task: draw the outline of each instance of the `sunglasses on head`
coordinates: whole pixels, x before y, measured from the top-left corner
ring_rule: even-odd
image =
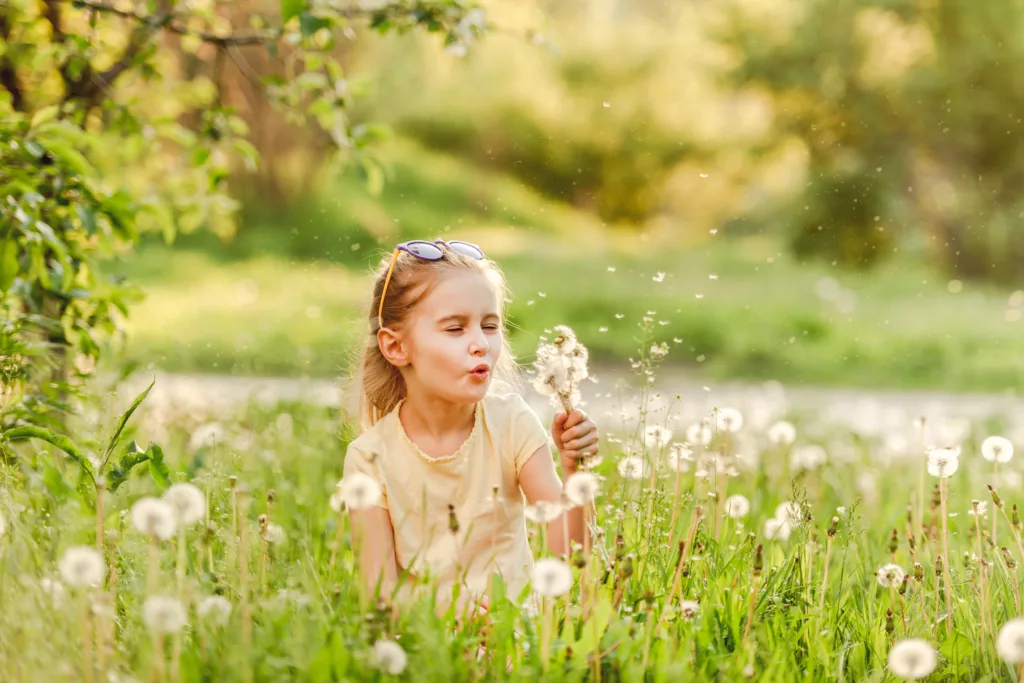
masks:
[[[422,240],[412,240],[396,245],[388,270],[381,295],[378,313],[378,321],[379,329],[383,327],[382,316],[384,302],[388,286],[399,254],[403,251],[421,260],[432,261],[440,260],[443,256],[442,245],[453,251],[477,260],[481,260],[485,258],[481,248],[474,244],[462,241],[447,241],[438,239],[433,242]]]

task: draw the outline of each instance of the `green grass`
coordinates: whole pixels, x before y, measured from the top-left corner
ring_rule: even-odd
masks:
[[[529,360],[544,329],[560,323],[574,327],[599,362],[619,360],[634,353],[636,322],[650,310],[657,321],[657,339],[672,346],[670,360],[718,379],[776,380],[791,383],[997,391],[1024,387],[1024,356],[1019,351],[1024,323],[1006,321],[1009,292],[968,283],[961,293],[950,293],[946,281],[913,262],[895,262],[870,273],[850,273],[825,266],[796,264],[768,237],[725,238],[684,249],[623,248],[621,243],[583,245],[556,234],[521,231],[512,239],[506,229],[452,232],[479,241],[507,273],[515,298],[509,310],[515,353]],[[140,284],[148,297],[132,311],[127,355],[131,359],[168,370],[255,374],[335,375],[367,327],[364,317],[370,283],[367,266],[273,256],[273,249],[251,258],[235,259],[215,253],[150,246],[122,266],[122,271]],[[828,275],[857,296],[857,304],[848,314],[816,296],[816,285]],[[658,271],[666,273],[662,282],[652,280]]]
[[[896,457],[884,447],[885,432],[856,434],[816,413],[796,417],[797,443],[827,443],[830,460],[819,469],[801,472],[790,467],[789,447],[771,447],[760,429],[747,425],[733,439],[720,434],[711,448],[724,454],[743,450],[736,477],[707,482],[695,478],[696,462],[682,475],[627,481],[617,473],[616,460],[627,447],[666,474],[666,459],[634,438],[604,442],[597,521],[604,532],[588,562],[597,585],[597,618],[581,619],[579,570],[569,596],[553,599],[550,637],[540,623],[496,592],[489,618],[471,618],[456,630],[452,613],[437,616],[429,600],[402,606],[396,619],[375,611],[358,589],[347,518],[330,510],[327,502],[341,473],[348,429],[339,434],[337,412],[301,404],[210,406],[202,394],[168,403],[153,395],[132,418],[124,438],[162,446],[172,481],[191,481],[208,495],[209,524],[190,527],[182,540],[155,543],[155,570],[145,540],[126,513],[141,496],[160,496],[163,486],[141,465],[118,491],[106,493],[102,510],[108,578],[99,588],[71,589],[57,602],[44,589],[40,579],[61,580],[59,562],[70,545],[95,545],[96,515],[79,465],[42,441],[17,441],[0,465],[1,562],[0,678],[6,682],[106,680],[105,671],[149,681],[159,658],[141,612],[148,591],[182,598],[189,609],[180,649],[180,681],[282,681],[397,680],[374,669],[372,644],[398,635],[409,661],[400,681],[588,681],[589,658],[598,655],[604,681],[837,680],[892,681],[885,662],[893,641],[921,637],[938,649],[938,666],[929,680],[1013,681],[1011,670],[998,659],[991,635],[1018,612],[1013,585],[1020,577],[972,534],[971,499],[989,500],[990,466],[976,455],[980,439],[1006,423],[1001,415],[972,427],[957,474],[949,480],[948,535],[953,613],[946,621],[946,599],[935,573],[935,555],[942,552],[942,518],[937,508],[926,509],[924,537],[914,529],[917,552],[912,552],[903,534],[907,505],[916,499],[921,456]],[[68,435],[84,450],[100,453],[128,396],[95,386],[72,420]],[[798,501],[804,512],[787,539],[765,539],[764,526],[784,501]],[[874,572],[891,561],[911,573],[915,559],[923,568],[922,580],[909,579],[905,595],[879,586]],[[601,423],[603,435],[633,433],[638,421],[668,422],[679,434],[695,415],[646,417],[642,403],[624,425]],[[199,618],[193,606],[213,593],[228,599],[233,611],[223,627]],[[719,500],[740,493],[752,504],[748,517],[726,518],[708,492],[716,490]],[[1020,465],[1015,461],[1000,467],[1006,506],[1019,502]],[[99,633],[105,646],[104,671],[89,679],[84,663]],[[1024,561],[1009,524],[999,515],[998,539],[1018,565]],[[280,543],[262,543],[258,518],[266,513],[285,535]],[[194,442],[199,427],[212,420],[220,426],[220,438],[210,446]],[[681,619],[680,599],[699,603],[694,621]],[[531,524],[533,552],[542,556],[542,536]],[[91,615],[86,606],[97,597],[110,608]],[[676,548],[694,530],[681,566]],[[969,553],[978,553],[992,563],[984,573]],[[175,571],[180,548],[184,581],[179,590]],[[763,573],[754,572],[757,549],[763,546]],[[826,536],[833,516],[839,517],[835,539]],[[173,661],[173,639],[167,639],[162,653]],[[334,567],[330,561],[335,539],[342,541]],[[899,529],[895,551],[887,546],[892,529]],[[491,655],[479,662],[474,656],[482,644]],[[991,531],[992,504],[982,527]]]

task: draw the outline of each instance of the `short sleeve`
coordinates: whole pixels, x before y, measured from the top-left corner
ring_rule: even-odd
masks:
[[[368,450],[356,440],[348,444],[343,466],[343,479],[358,473],[364,474],[374,480],[381,487],[381,497],[374,505],[388,510],[387,488],[381,471],[378,454]]]
[[[519,394],[513,394],[510,403],[511,412],[510,427],[511,448],[514,455],[515,470],[518,477],[525,463],[542,447],[549,444],[549,436],[547,431],[536,414]]]

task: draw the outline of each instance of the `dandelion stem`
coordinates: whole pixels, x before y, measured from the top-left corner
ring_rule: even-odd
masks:
[[[242,648],[247,660],[243,668],[243,680],[247,683],[252,683],[252,671],[251,662],[247,659],[251,656],[252,648],[252,618],[249,594],[249,575],[246,526],[245,521],[245,503],[244,498],[236,508],[241,516],[238,522],[238,560],[239,582],[239,595],[242,624]]]
[[[999,485],[998,466],[998,460],[993,460],[993,482],[992,487],[997,490]],[[992,541],[994,545],[998,542],[997,536],[997,516],[993,514],[992,517]]]
[[[547,597],[543,598],[544,606],[544,614],[542,623],[541,644],[541,664],[542,672],[547,673],[549,666],[549,653],[551,632],[552,626],[551,622],[552,616],[552,606],[553,598]]]
[[[88,596],[82,597],[82,643],[83,665],[83,679],[84,683],[93,683],[94,679],[93,648],[93,641],[90,614],[90,605]]]
[[[165,678],[164,657],[164,650],[163,635],[154,629],[153,633],[154,655],[150,681],[162,682]]]
[[[156,583],[158,578],[160,562],[159,553],[158,541],[155,534],[150,534],[148,548],[148,567],[146,581],[146,595],[152,595],[155,591]]]
[[[829,569],[829,565],[832,543],[832,537],[828,535],[826,543],[826,551],[824,561],[824,565],[821,590],[819,598],[819,613],[823,612],[824,602],[826,598]]]
[[[331,551],[328,570],[328,576],[333,575],[333,570],[339,549],[341,545],[344,526],[344,522],[345,506],[339,506],[336,532],[334,544]]]
[[[919,471],[919,483],[917,500],[918,508],[917,520],[918,524],[918,533],[923,536],[924,526],[925,504],[925,476],[927,465],[927,455],[921,459]],[[927,453],[926,440],[926,425],[925,418],[922,416],[919,421],[920,428],[921,448],[922,453]]]
[[[947,504],[947,477],[940,477],[940,484],[941,515],[942,525],[942,539],[943,553],[945,560],[943,565],[944,577],[944,587],[946,603],[946,620],[947,636],[952,636],[952,612],[951,591],[949,567],[951,561],[948,549]]]
[[[745,644],[752,625],[755,604],[760,582],[760,574],[756,574],[754,578],[754,582],[750,597],[747,617],[747,621],[741,641],[741,649]]]

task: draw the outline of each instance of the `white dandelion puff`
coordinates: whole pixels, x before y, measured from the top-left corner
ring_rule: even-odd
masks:
[[[803,518],[803,511],[800,505],[794,502],[786,501],[777,506],[775,513],[775,518],[779,520],[792,524],[798,524]]]
[[[681,618],[686,621],[693,621],[699,613],[699,604],[697,601],[687,600],[682,600],[679,606],[679,610]]]
[[[763,535],[770,540],[786,541],[789,537],[792,529],[790,523],[785,520],[781,520],[777,518],[766,520],[763,530]]]
[[[815,444],[811,444],[798,447],[793,450],[790,455],[790,462],[792,467],[796,470],[814,470],[818,468],[827,461],[827,453],[822,446]]]
[[[691,424],[687,429],[686,434],[686,441],[691,445],[698,445],[707,446],[711,441],[713,437],[713,433],[709,425],[703,422]]]
[[[968,510],[968,515],[973,516],[984,517],[987,513],[987,501],[973,500],[971,509]]]
[[[196,450],[204,446],[212,446],[219,442],[223,441],[225,437],[225,431],[222,425],[217,422],[212,422],[201,425],[191,435],[189,441],[189,449]]]
[[[155,595],[147,598],[143,606],[142,614],[145,625],[153,632],[159,634],[171,634],[179,632],[184,628],[187,622],[187,616],[185,608],[179,600],[173,597],[160,595]]]
[[[670,468],[677,473],[689,472],[693,460],[692,451],[684,444],[680,443],[673,443],[670,448],[667,458]]]
[[[344,504],[344,498],[340,489],[340,482],[339,485],[329,499],[329,505],[332,510],[339,513],[342,509]]]
[[[270,522],[266,527],[263,534],[264,539],[270,543],[275,545],[283,543],[286,539],[286,534],[284,530],[280,525]]]
[[[793,443],[796,437],[796,431],[795,427],[792,423],[783,420],[775,423],[768,429],[767,436],[770,442],[776,446],[787,446]]]
[[[736,408],[726,408],[722,408],[717,411],[716,420],[717,428],[720,432],[729,433],[734,433],[740,430],[743,425],[743,416]]]
[[[539,500],[535,504],[524,507],[524,514],[529,521],[539,524],[548,523],[558,518],[563,513],[563,508],[561,504],[557,502],[543,500]]]
[[[597,476],[588,472],[576,472],[566,479],[565,490],[566,496],[574,505],[582,507],[588,504],[594,500],[598,494],[600,489],[600,483]]]
[[[552,558],[544,558],[536,561],[532,574],[532,584],[535,592],[544,597],[556,597],[568,593],[572,586],[573,579],[570,567],[562,561]]]
[[[206,513],[206,501],[204,493],[197,487],[189,483],[177,483],[170,486],[162,496],[163,500],[170,504],[176,515],[177,523],[186,526],[197,522],[203,519]]]
[[[407,664],[407,656],[402,646],[393,640],[382,639],[375,642],[373,648],[373,657],[375,666],[379,669],[391,675],[397,676],[401,674],[405,671]]]
[[[890,649],[887,662],[890,670],[894,675],[904,678],[914,680],[922,679],[932,673],[936,667],[938,662],[937,652],[931,644],[924,640],[915,638],[899,641]]]
[[[879,585],[888,588],[897,588],[902,584],[905,574],[904,570],[899,565],[893,564],[885,564],[876,571],[876,579]]]
[[[727,515],[732,518],[741,518],[749,514],[750,508],[750,502],[745,496],[738,494],[727,497],[724,503],[724,510]]]
[[[102,557],[94,548],[86,546],[74,546],[66,550],[59,563],[59,570],[65,584],[74,587],[90,587],[100,585],[106,573],[106,567]]]
[[[154,536],[161,540],[167,540],[174,535],[177,524],[175,511],[171,504],[159,499],[150,497],[145,497],[138,500],[131,508],[131,516],[133,524],[137,530],[149,536]]]
[[[672,431],[663,427],[655,425],[645,427],[644,443],[648,448],[657,450],[665,446],[672,439]]]
[[[63,604],[66,592],[63,584],[59,581],[46,577],[39,580],[39,587],[44,594],[48,595],[54,607],[59,608]]]
[[[1014,664],[1024,663],[1024,618],[1018,617],[1006,622],[1000,630],[996,642],[996,647],[998,655],[1003,661]]]
[[[343,479],[339,484],[341,495],[347,507],[351,510],[357,510],[366,508],[376,504],[380,500],[382,493],[380,485],[369,475],[357,472]]]
[[[927,453],[927,470],[930,475],[941,478],[948,478],[957,471],[959,462],[960,447],[953,447],[949,448],[930,448]]]
[[[211,623],[219,627],[225,626],[230,617],[232,610],[232,605],[230,601],[224,597],[219,595],[212,595],[204,597],[200,600],[197,606],[197,614],[200,619]]]
[[[618,462],[617,467],[619,474],[626,479],[633,480],[643,479],[646,469],[642,458],[638,456],[625,456]]]
[[[1014,453],[1014,448],[1012,443],[1006,438],[999,436],[990,436],[983,441],[981,447],[982,456],[986,461],[1002,464],[1010,461]]]

